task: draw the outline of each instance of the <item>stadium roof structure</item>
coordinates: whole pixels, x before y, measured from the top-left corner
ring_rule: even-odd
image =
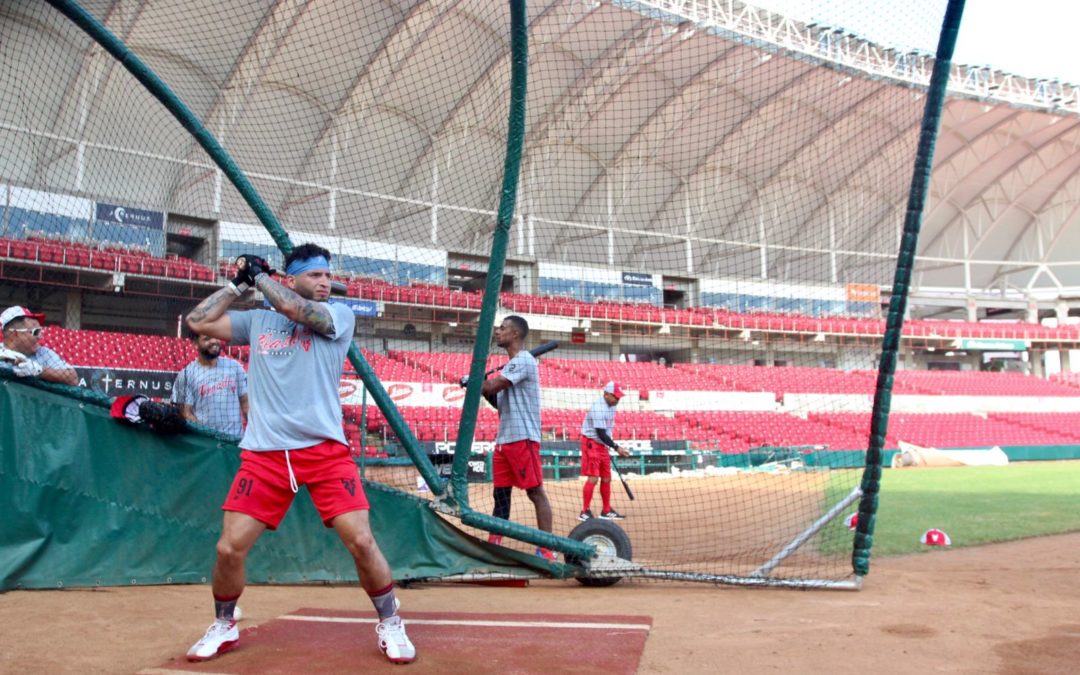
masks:
[[[789,282],[890,282],[932,55],[879,47],[838,29],[802,24],[739,3],[530,0],[530,103],[513,256],[713,277],[739,262],[752,274]],[[248,172],[275,213],[292,229],[333,234],[341,223],[366,222],[364,237],[484,255],[502,181],[509,60],[506,5],[478,14],[461,1],[355,3],[355,26],[320,3],[253,0],[223,25],[217,1],[145,2],[96,0],[84,4],[169,84]],[[1069,84],[1021,79],[991,69],[955,66],[938,142],[914,285],[972,293],[993,291],[1050,297],[1080,290],[1080,94]],[[160,107],[112,60],[43,2],[0,6],[0,57],[5,69],[38,73],[47,46],[53,86],[0,92],[0,99],[45,111],[28,125],[15,106],[0,105],[0,135],[12,150],[0,164],[5,182],[15,185],[117,200],[217,220],[256,222],[246,204],[228,188],[189,134],[163,133]],[[128,156],[127,170],[110,175],[87,175],[78,163],[93,153]],[[830,147],[858,146],[858,162],[827,172]],[[464,41],[487,41],[486,60],[460,60],[455,51]],[[778,219],[787,224],[763,241],[759,224]],[[792,104],[813,106],[812,114],[789,115]],[[718,183],[725,184],[725,203],[710,200]],[[765,139],[774,144],[768,153],[753,152]],[[768,76],[739,79],[752,68]],[[450,170],[468,181],[448,180]]]

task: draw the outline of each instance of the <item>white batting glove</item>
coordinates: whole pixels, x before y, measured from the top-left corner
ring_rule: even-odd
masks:
[[[0,345],[0,361],[11,363],[20,363],[28,359],[24,354]]]
[[[38,377],[43,371],[43,367],[37,362],[27,359],[13,366],[13,373],[19,377]]]

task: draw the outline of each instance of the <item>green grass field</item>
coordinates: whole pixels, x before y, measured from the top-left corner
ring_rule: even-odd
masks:
[[[884,470],[872,550],[872,556],[898,555],[933,550],[918,541],[923,532],[936,527],[950,535],[953,547],[969,546],[1080,530],[1080,461],[1017,462],[1004,467],[968,467],[921,469]],[[838,541],[851,542],[850,533],[846,538],[827,537],[829,553],[842,553],[832,550]],[[848,490],[829,490],[830,504],[838,501]],[[829,525],[829,530],[846,529],[839,520]]]

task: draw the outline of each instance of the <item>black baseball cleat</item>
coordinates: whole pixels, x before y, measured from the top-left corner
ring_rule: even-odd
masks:
[[[612,509],[601,513],[600,518],[608,520],[621,520],[625,519],[625,517]]]
[[[593,513],[588,509],[581,511],[578,517],[579,521],[586,521],[594,518]]]

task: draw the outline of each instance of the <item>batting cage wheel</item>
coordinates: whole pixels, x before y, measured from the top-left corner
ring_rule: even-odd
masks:
[[[578,576],[576,580],[584,586],[604,587],[616,584],[622,577],[603,570],[607,568],[613,568],[618,559],[626,561],[632,560],[632,549],[630,539],[624,530],[612,521],[593,518],[577,525],[569,534],[570,538],[593,545],[597,551],[597,558],[587,563],[574,556],[567,555],[567,563],[578,565],[585,569],[588,576]]]

